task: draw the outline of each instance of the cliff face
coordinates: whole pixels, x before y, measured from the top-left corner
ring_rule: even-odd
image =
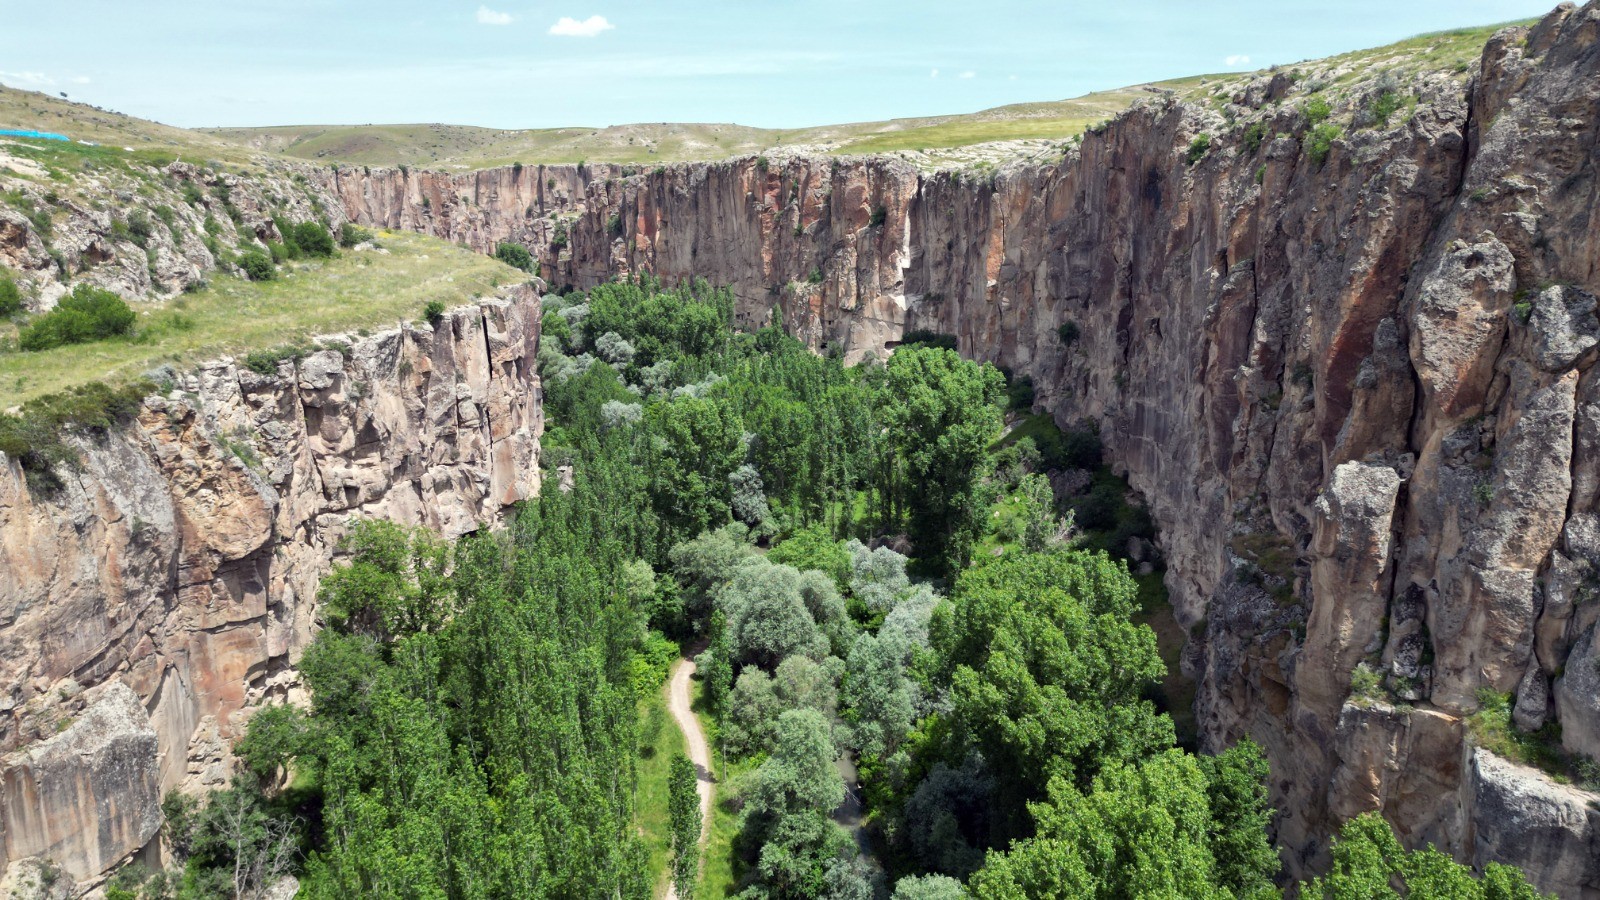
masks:
[[[498,299],[448,312],[438,324],[376,334],[284,363],[265,375],[225,359],[178,378],[169,393],[147,398],[133,425],[81,444],[82,466],[53,497],[34,497],[16,463],[0,457],[0,752],[0,861],[46,856],[75,879],[92,878],[149,843],[160,822],[159,801],[168,788],[220,786],[229,778],[229,750],[252,706],[295,689],[293,665],[312,634],[315,588],[351,518],[374,517],[426,525],[452,537],[494,523],[506,506],[536,493],[542,414],[535,363],[540,303],[532,287],[517,287]]]
[[[1316,867],[1339,820],[1380,808],[1410,844],[1432,842],[1467,860],[1516,863],[1561,897],[1600,898],[1600,798],[1472,746],[1468,720],[1492,694],[1513,694],[1516,723],[1531,730],[1555,721],[1575,758],[1600,761],[1600,603],[1600,375],[1594,367],[1599,331],[1600,3],[1496,36],[1469,85],[1430,76],[1402,83],[1407,110],[1384,121],[1371,113],[1377,87],[1334,108],[1347,133],[1318,143],[1299,99],[1312,89],[1279,73],[1208,109],[1155,100],[1085,138],[1058,165],[1007,169],[994,176],[920,175],[890,160],[759,160],[636,171],[613,167],[503,169],[466,174],[344,170],[330,176],[351,217],[368,224],[423,230],[489,250],[501,239],[528,243],[553,283],[585,287],[623,272],[705,278],[734,287],[746,325],[777,318],[816,349],[882,356],[911,328],[956,334],[962,352],[1033,377],[1040,405],[1062,422],[1096,420],[1114,463],[1147,500],[1160,528],[1176,616],[1191,631],[1185,664],[1198,680],[1202,742],[1215,749],[1249,734],[1269,751],[1280,836],[1294,872]],[[1382,674],[1380,688],[1351,689],[1364,670]],[[1188,158],[1200,132],[1212,142]]]

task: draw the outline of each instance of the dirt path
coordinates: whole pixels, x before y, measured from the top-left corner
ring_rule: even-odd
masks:
[[[709,747],[699,720],[692,710],[691,677],[696,670],[695,663],[690,658],[682,658],[672,667],[667,687],[668,709],[684,737],[687,755],[696,768],[702,825],[699,844],[704,848],[709,832],[714,791],[714,780],[710,767]],[[667,900],[677,900],[676,891],[669,878]]]

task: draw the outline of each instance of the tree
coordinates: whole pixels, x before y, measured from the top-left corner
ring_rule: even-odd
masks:
[[[1105,555],[1061,550],[1040,554],[1008,554],[963,572],[948,606],[937,609],[932,624],[934,643],[942,663],[941,681],[949,685],[954,708],[951,721],[958,741],[981,752],[998,777],[999,810],[1011,832],[1025,827],[1025,803],[1041,799],[1052,777],[1086,789],[1100,767],[1116,760],[1130,762],[1173,745],[1173,726],[1140,695],[1166,672],[1149,627],[1130,622],[1137,589],[1124,564]]]
[[[997,369],[963,360],[953,351],[929,347],[916,347],[895,352],[886,366],[881,414],[903,472],[894,488],[909,514],[907,527],[918,556],[938,574],[953,575],[967,560],[972,545],[981,531],[985,500],[981,478],[987,467],[987,448],[999,430],[1004,381]]]
[[[534,269],[534,261],[530,253],[525,246],[516,243],[502,242],[497,245],[495,252],[495,258],[513,267],[531,273]]]
[[[770,510],[763,490],[764,485],[759,473],[753,465],[745,464],[734,470],[729,477],[733,514],[736,519],[754,528],[765,525],[770,515]]]
[[[716,594],[717,608],[726,614],[729,635],[735,661],[742,665],[754,665],[773,671],[786,657],[799,654],[821,659],[828,654],[829,644],[807,606],[800,573],[791,568],[757,560],[742,565]]]
[[[1280,866],[1279,858],[1266,837],[1271,815],[1265,783],[1269,773],[1266,758],[1260,746],[1245,738],[1220,755],[1200,757],[1199,762],[1208,780],[1207,792],[1212,822],[1210,846],[1216,866],[1217,882],[1238,897],[1266,896],[1272,891],[1274,878]]]
[[[1038,829],[1033,837],[1014,843],[1006,852],[991,854],[984,867],[973,876],[970,888],[979,900],[1114,900],[1133,897],[1227,897],[1216,882],[1216,870],[1207,839],[1210,817],[1205,776],[1194,758],[1174,748],[1134,766],[1113,762],[1102,769],[1088,793],[1081,793],[1061,776],[1050,781],[1047,801],[1031,807]]]
[[[842,542],[835,540],[826,528],[820,525],[813,525],[798,530],[774,546],[767,555],[768,561],[791,566],[803,572],[813,570],[820,571],[832,578],[839,589],[843,591],[848,585],[852,560],[851,553]]]
[[[897,882],[891,900],[966,900],[970,896],[959,881],[944,875],[934,875],[918,876],[913,875],[902,878]]]
[[[847,719],[852,726],[856,748],[865,756],[881,757],[894,752],[912,727],[915,713],[915,697],[913,685],[906,677],[902,660],[894,647],[868,633],[857,638],[849,655],[843,686],[843,699],[849,711]]]
[[[448,577],[452,559],[451,546],[424,528],[410,529],[384,520],[359,520],[341,541],[341,548],[352,553],[352,562],[335,568],[323,581],[321,592],[327,619],[338,627],[383,638],[438,630],[447,620],[455,605]]]
[[[1408,852],[1400,844],[1387,822],[1377,813],[1366,813],[1346,822],[1334,844],[1332,866],[1328,874],[1300,885],[1300,897],[1322,900],[1385,900],[1389,898],[1449,898],[1458,900],[1542,900],[1519,870],[1493,862],[1486,865],[1482,879],[1475,878],[1470,868],[1457,863],[1431,846]]]
[[[844,794],[843,778],[833,764],[837,755],[831,735],[831,728],[821,712],[810,708],[785,711],[778,720],[774,744],[767,760],[757,769],[747,794],[748,814],[758,821],[772,821],[789,815],[830,811],[842,801]]]
[[[704,684],[704,698],[709,709],[715,713],[723,711],[733,680],[732,664],[733,648],[728,635],[725,615],[720,609],[712,613],[708,631],[708,647],[696,659],[697,670]]]
[[[702,818],[697,787],[697,774],[695,764],[681,753],[673,757],[669,779],[669,818],[673,856],[672,873],[677,896],[683,900],[692,900],[698,872],[699,840],[702,828]]]
[[[851,554],[851,573],[849,582],[851,593],[871,612],[882,614],[889,610],[899,594],[909,588],[910,582],[906,572],[907,558],[887,547],[869,548],[854,539],[845,545]]]
[[[1044,475],[1028,474],[1020,480],[1019,491],[1022,501],[1020,516],[1023,522],[1022,545],[1027,552],[1041,552],[1064,543],[1071,533],[1072,517],[1070,513],[1065,520],[1056,515],[1054,493],[1049,481]]]

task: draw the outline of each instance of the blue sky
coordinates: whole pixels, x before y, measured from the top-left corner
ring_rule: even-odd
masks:
[[[1068,98],[1094,90],[1182,75],[1263,67],[1385,43],[1425,31],[1530,17],[1549,11],[1556,0],[1095,0],[951,2],[939,0],[380,0],[239,2],[204,0],[0,0],[0,81],[182,126],[335,123],[443,122],[514,128],[658,121],[723,122],[785,127],[969,111],[1014,102]]]

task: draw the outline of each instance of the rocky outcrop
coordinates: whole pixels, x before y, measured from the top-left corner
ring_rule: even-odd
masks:
[[[200,287],[218,269],[239,275],[235,254],[250,249],[266,252],[265,242],[284,240],[276,222],[320,221],[337,232],[346,219],[340,204],[317,177],[324,172],[309,165],[258,160],[259,170],[246,174],[174,161],[160,166],[144,156],[107,151],[115,162],[55,173],[9,154],[0,140],[0,274],[18,279],[27,306],[34,312],[50,308],[75,284],[85,283],[113,291],[130,300],[157,299]]]
[[[173,377],[170,388],[145,400],[135,423],[81,443],[82,464],[53,496],[34,496],[17,464],[0,456],[0,744],[0,815],[2,861],[42,855],[79,880],[97,875],[147,844],[159,823],[158,800],[169,788],[217,786],[230,777],[229,749],[254,705],[295,695],[295,663],[314,630],[316,587],[351,519],[376,516],[457,536],[497,522],[504,508],[537,492],[542,410],[535,364],[540,302],[534,288],[520,285],[499,298],[448,312],[434,326],[418,325],[373,335],[325,338],[319,351],[262,373],[228,358]]]
[[[1600,372],[1595,371],[1600,247],[1600,6],[1593,2],[1496,35],[1469,81],[1426,75],[1399,83],[1268,76],[1203,108],[1155,98],[1085,136],[1055,164],[927,175],[890,160],[752,160],[636,171],[621,167],[511,168],[464,174],[341,169],[327,177],[355,220],[425,231],[489,250],[502,239],[527,243],[554,284],[584,287],[623,273],[705,278],[733,287],[746,326],[777,320],[814,347],[855,359],[887,353],[913,328],[955,335],[963,353],[1033,377],[1039,405],[1062,421],[1096,420],[1111,458],[1147,500],[1160,527],[1175,615],[1189,629],[1203,743],[1215,749],[1250,734],[1269,751],[1280,838],[1293,873],[1318,867],[1340,818],[1380,808],[1412,844],[1432,841],[1471,862],[1500,855],[1567,897],[1600,897],[1600,864],[1584,829],[1552,797],[1582,795],[1529,768],[1493,772],[1472,760],[1467,722],[1487,692],[1516,695],[1516,720],[1530,729],[1555,719],[1571,752],[1600,761],[1592,683],[1574,662],[1593,659],[1600,510]],[[1484,811],[1514,788],[1525,820],[1571,824],[1542,831],[1543,850],[1497,836]],[[1361,664],[1382,675],[1379,696],[1350,704],[1351,673]],[[1334,113],[1318,133],[1306,110],[1311,97],[1332,98]],[[1397,89],[1402,111],[1380,120],[1377,100]]]
[[[137,695],[121,682],[110,682],[91,705],[61,733],[5,760],[0,785],[4,816],[3,848],[5,860],[33,857],[50,860],[76,879],[98,875],[106,860],[124,857],[131,848],[144,847],[156,833],[161,822],[156,733]]]

